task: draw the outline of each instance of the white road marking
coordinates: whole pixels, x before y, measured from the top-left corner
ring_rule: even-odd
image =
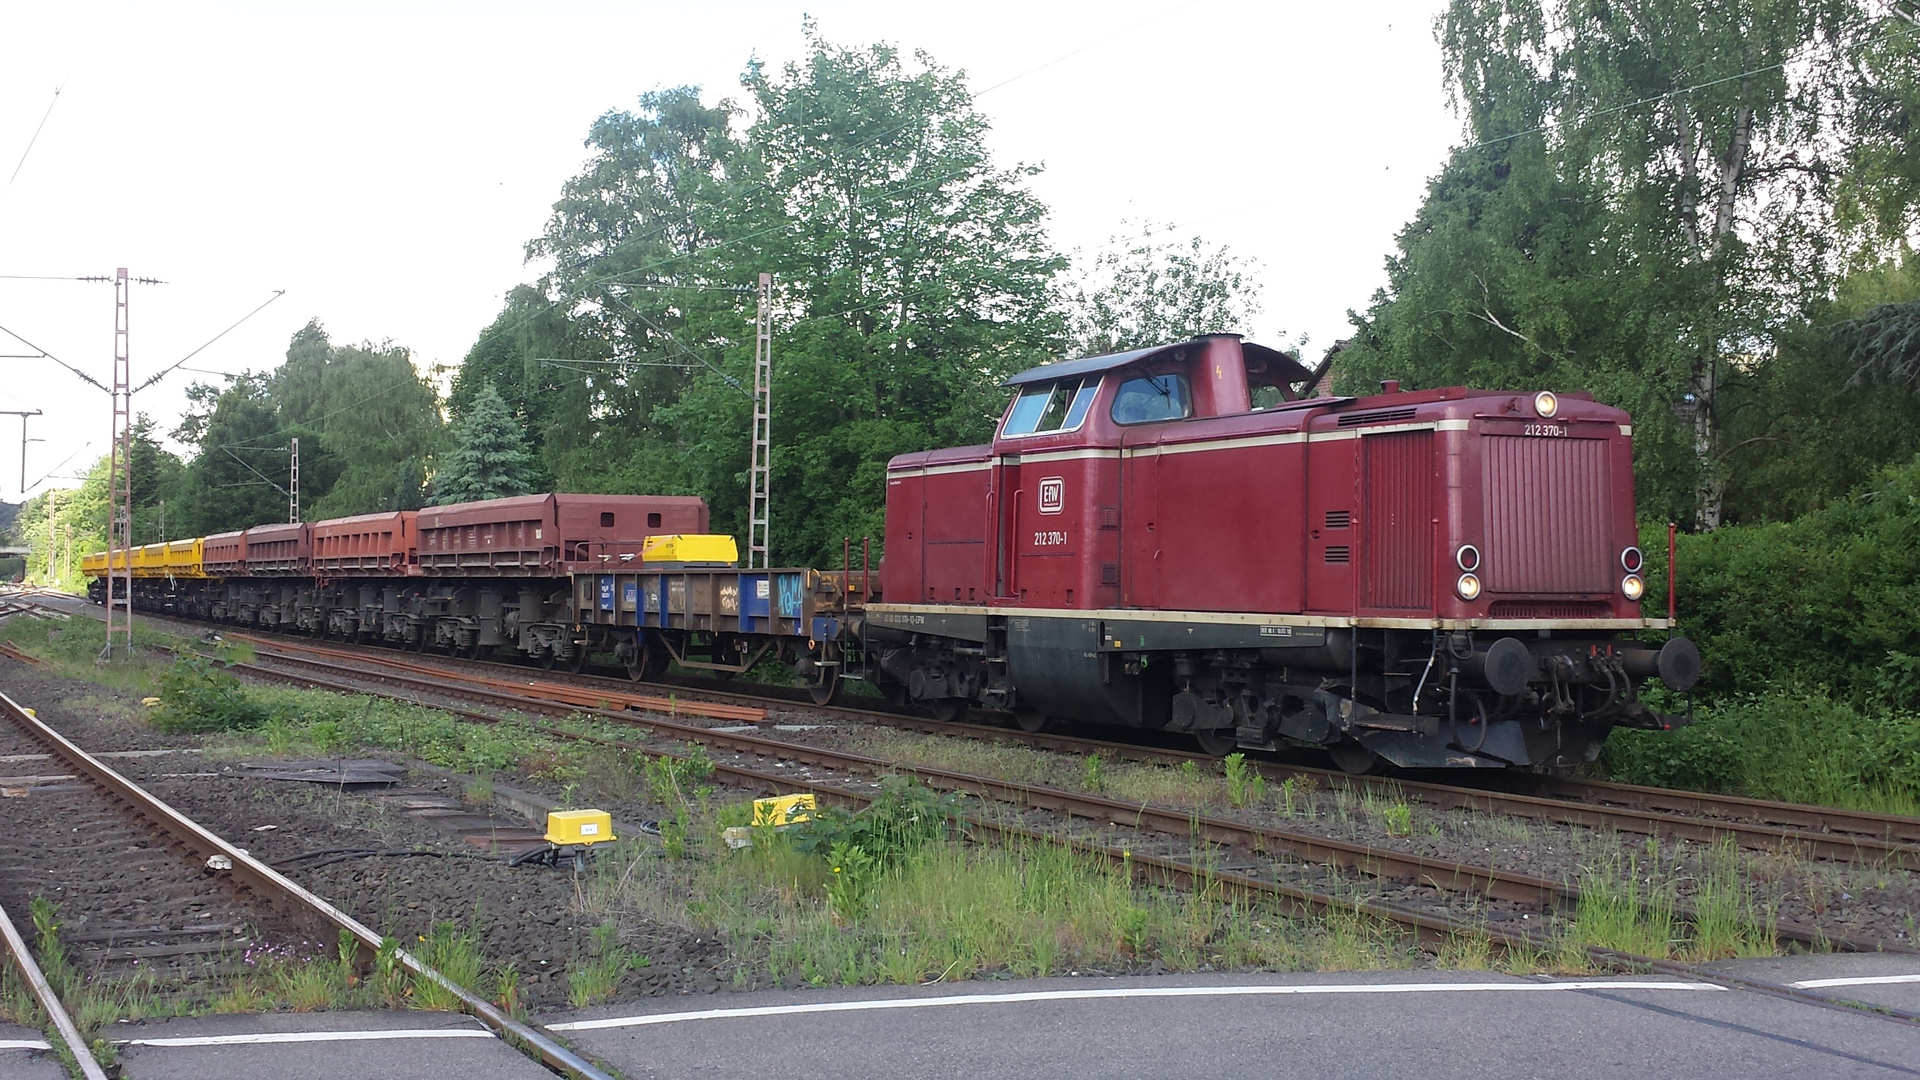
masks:
[[[186,1047],[383,1040],[469,1038],[491,1039],[495,1037],[491,1031],[469,1028],[444,1028],[440,1029],[413,1029],[287,1032],[193,1037],[173,1037],[115,1040],[118,1044],[161,1047]]]
[[[1844,986],[1879,984],[1912,983],[1920,982],[1920,974],[1902,974],[1896,975],[1830,978],[1799,981],[1787,984],[1794,988],[1805,989]]]
[[[625,1016],[544,1025],[549,1031],[578,1031],[650,1025],[697,1020],[801,1014],[1068,1000],[1279,995],[1354,995],[1465,992],[1524,992],[1594,990],[1699,990],[1722,991],[1726,988],[1708,983],[1657,981],[1595,981],[1558,982],[1283,985],[1209,987],[1144,987],[962,995],[943,997],[876,999]]]
[[[44,1041],[36,1040],[0,1040],[0,1050],[10,1050],[14,1049],[46,1051],[51,1049],[51,1045]]]

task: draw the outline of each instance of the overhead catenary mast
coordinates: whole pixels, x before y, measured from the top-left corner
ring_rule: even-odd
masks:
[[[112,436],[108,481],[109,499],[108,552],[106,610],[106,641],[100,657],[104,662],[113,660],[117,636],[125,656],[132,656],[131,562],[132,558],[131,456],[132,440],[130,364],[128,334],[128,271],[119,267],[114,278],[116,305],[114,341]]]
[[[748,532],[748,568],[765,568],[769,566],[770,424],[771,274],[761,273],[758,279],[758,305],[757,309],[750,478],[750,506]]]

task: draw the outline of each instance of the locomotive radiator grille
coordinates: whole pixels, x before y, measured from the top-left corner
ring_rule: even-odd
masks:
[[[1487,546],[1483,577],[1489,592],[1518,593],[1606,592],[1613,586],[1609,545],[1609,443],[1603,439],[1490,436],[1485,437]]]
[[[1432,432],[1420,431],[1366,436],[1362,442],[1364,453],[1365,512],[1361,523],[1365,535],[1363,603],[1370,608],[1427,609],[1433,605],[1432,571],[1433,549],[1432,505],[1433,455]]]

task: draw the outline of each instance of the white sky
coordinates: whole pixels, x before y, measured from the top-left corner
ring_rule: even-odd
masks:
[[[318,316],[336,342],[391,341],[411,348],[419,365],[456,364],[512,286],[538,274],[521,259],[565,181],[580,169],[590,121],[653,88],[697,83],[709,100],[743,96],[737,77],[751,55],[777,64],[802,56],[804,12],[836,43],[888,42],[968,72],[976,91],[1019,77],[981,97],[997,161],[1044,164],[1033,188],[1053,209],[1051,231],[1060,250],[1095,249],[1132,222],[1174,223],[1261,261],[1265,311],[1254,327],[1257,341],[1310,334],[1309,355],[1346,333],[1345,310],[1362,307],[1384,280],[1383,260],[1460,130],[1446,106],[1432,24],[1442,0],[1354,0],[1341,4],[1191,0],[892,2],[365,3],[137,4],[0,1],[0,275],[111,275],[119,265],[169,284],[133,287],[130,321],[134,385],[188,353],[281,288],[287,295],[188,363],[223,373],[276,366],[293,331]],[[26,479],[65,486],[108,446],[109,397],[46,360],[0,359],[0,409],[34,409]],[[110,284],[0,280],[0,324],[103,382],[111,381],[113,291]],[[217,377],[182,371],[134,398],[166,430],[178,421],[189,381]],[[18,421],[0,415],[0,498],[19,498]],[[6,184],[58,85],[64,89],[16,179]],[[0,334],[0,354],[31,352]]]

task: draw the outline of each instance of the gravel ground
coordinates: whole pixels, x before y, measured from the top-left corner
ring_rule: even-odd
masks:
[[[384,934],[415,943],[439,921],[451,920],[477,932],[489,971],[509,962],[520,971],[520,996],[535,1012],[567,1005],[566,969],[584,954],[596,921],[580,915],[572,871],[465,859],[419,857],[358,859],[310,870],[290,869],[287,875]],[[76,819],[59,800],[98,799],[86,791],[44,794],[37,789],[30,799],[0,799],[0,826],[25,839],[0,859],[0,902],[25,913],[28,880],[13,867],[52,864],[55,896],[87,895],[89,907],[63,899],[69,932],[155,910],[155,892],[181,896],[149,921],[164,922],[210,910],[212,922],[246,927],[245,940],[290,949],[304,938],[297,930],[266,920],[225,892],[207,889],[201,870],[157,849],[147,834],[114,818],[99,826],[98,841],[76,848],[57,826]],[[343,847],[478,852],[472,845],[396,808],[396,800],[238,775],[237,761],[209,754],[111,760],[111,765],[207,828],[271,863],[305,852]],[[138,696],[52,676],[33,666],[0,656],[0,687],[89,751],[197,746],[197,737],[164,735],[144,725]],[[714,991],[731,982],[723,946],[703,936],[628,919],[621,925],[621,942],[651,962],[627,975],[614,999]],[[404,782],[407,793],[459,797],[459,784],[416,772]],[[630,820],[659,817],[659,809],[625,803],[615,813]],[[154,854],[135,863],[123,856],[135,849]],[[35,831],[27,827],[34,820],[58,824]],[[97,907],[96,897],[112,899],[114,907]]]

